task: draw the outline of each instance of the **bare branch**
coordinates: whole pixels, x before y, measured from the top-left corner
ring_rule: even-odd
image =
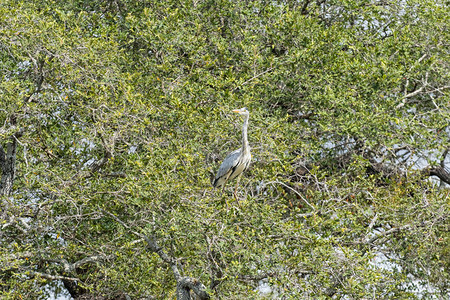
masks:
[[[113,256],[95,255],[93,256],[86,257],[72,264],[72,268],[75,269],[89,263],[94,263],[100,261],[105,260],[112,257]]]
[[[271,67],[266,70],[258,74],[247,80],[234,89],[235,90],[239,88],[239,87],[247,84],[257,78],[273,70],[274,68],[275,67]]]
[[[209,294],[206,291],[206,287],[198,280],[194,278],[188,277],[182,277],[178,268],[177,264],[176,259],[168,255],[158,244],[155,237],[151,236],[144,235],[131,229],[129,226],[117,217],[110,213],[104,210],[100,210],[105,214],[110,216],[132,233],[145,240],[150,251],[157,253],[162,260],[166,263],[170,265],[177,283],[177,300],[186,300],[191,299],[190,294],[191,289],[201,300],[210,298]]]
[[[409,81],[407,79],[407,82],[405,86],[405,94],[402,99],[400,103],[396,106],[396,109],[398,109],[402,107],[407,103],[407,99],[415,96],[421,93],[428,84],[428,78],[429,74],[430,73],[426,72],[424,81],[422,86],[418,89],[412,92],[408,93],[407,94],[407,89]],[[422,56],[422,58],[418,60],[420,61],[424,58]]]
[[[272,277],[277,273],[273,272],[268,272],[270,273],[264,273],[257,275],[251,276],[253,275],[242,275],[238,276],[238,279],[242,281],[259,281],[266,278]]]
[[[111,172],[113,173],[102,174],[103,176],[108,177],[113,177],[126,178],[126,173],[122,172]]]
[[[145,239],[145,236],[142,234],[133,230],[125,223],[116,216],[109,212],[105,210],[101,209],[101,212],[110,216],[111,217],[127,229],[132,233],[137,236],[141,238]]]
[[[0,195],[9,195],[11,192],[15,177],[16,167],[16,162],[17,144],[18,138],[22,136],[24,131],[23,128],[16,132],[10,137],[10,141],[7,143],[7,147],[6,152],[0,144],[0,168],[1,172],[0,187]],[[16,125],[16,117],[13,115],[11,115],[10,120],[11,125],[14,126]]]
[[[445,166],[445,162],[446,158],[450,151],[450,148],[447,148],[444,152],[442,156],[441,162],[440,164],[443,169]]]
[[[91,172],[94,173],[101,169],[109,160],[112,156],[111,152],[105,149],[105,152],[103,158],[98,162],[94,162],[91,166]]]
[[[435,176],[437,177],[444,182],[448,184],[450,184],[450,173],[445,167],[439,166],[435,166],[427,168],[422,172],[427,176]]]
[[[171,257],[164,252],[162,248],[158,245],[155,238],[153,237],[145,236],[144,238],[146,241],[148,246],[151,251],[157,253],[163,261],[169,264],[174,274],[176,281],[179,282],[182,278],[178,269],[176,262],[176,260]]]
[[[369,239],[367,239],[363,242],[366,244],[371,244],[377,240],[383,237],[385,237],[393,234],[403,230],[406,229],[408,229],[412,226],[410,225],[403,225],[405,226],[391,228],[391,229],[384,231],[376,235]]]
[[[183,277],[177,284],[177,298],[181,300],[182,299],[191,299],[189,292],[191,290],[197,295],[200,300],[205,300],[210,299],[210,298],[209,294],[205,291],[206,287],[198,280],[194,278],[188,277]]]
[[[313,206],[297,191],[293,188],[289,186],[282,182],[278,181],[275,181],[267,183],[270,184],[279,184],[292,191],[304,201],[311,209],[315,211],[316,210],[314,206]]]
[[[32,276],[35,277],[40,277],[51,280],[62,280],[75,281],[79,281],[79,279],[74,277],[69,277],[57,275],[53,275],[39,272],[28,270],[27,273]]]
[[[413,97],[413,96],[417,95],[423,91],[424,87],[423,85],[422,87],[421,87],[418,89],[412,92],[405,95],[404,98],[404,99]]]

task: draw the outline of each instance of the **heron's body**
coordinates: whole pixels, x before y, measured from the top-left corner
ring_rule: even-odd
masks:
[[[215,187],[222,187],[222,191],[228,181],[232,180],[240,175],[249,167],[251,159],[251,155],[247,137],[247,128],[248,126],[249,112],[244,108],[237,110],[232,111],[245,116],[242,133],[242,147],[228,154],[222,163],[216,175],[213,185]],[[236,195],[236,188],[235,190],[235,197]],[[238,180],[239,183],[239,177]]]
[[[251,156],[249,151],[243,155],[241,153],[243,149],[238,149],[228,154],[224,161],[221,165],[217,173],[215,180],[213,184],[214,187],[223,187],[227,182],[232,180],[238,176],[247,169],[250,164]]]

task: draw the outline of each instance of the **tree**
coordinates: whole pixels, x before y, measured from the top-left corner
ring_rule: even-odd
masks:
[[[264,289],[281,298],[445,298],[449,293],[448,199],[450,126],[448,86],[448,5],[443,1],[180,1],[41,1],[27,2],[2,0],[0,7],[1,106],[0,113],[0,227],[0,294],[3,299],[46,299],[49,287],[61,284],[73,298],[189,299],[195,293],[200,299],[217,298],[236,299],[265,297]],[[246,106],[250,112],[249,138],[253,154],[252,165],[240,182],[239,203],[233,202],[231,189],[222,194],[210,188],[211,177],[229,150],[239,147],[241,120],[231,115],[230,110]]]

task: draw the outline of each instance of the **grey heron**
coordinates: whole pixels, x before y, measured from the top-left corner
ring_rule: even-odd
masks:
[[[249,116],[249,112],[244,106],[244,108],[233,110],[233,112],[244,116],[244,121],[242,131],[242,147],[228,154],[222,163],[217,173],[213,184],[214,188],[218,187],[222,187],[222,192],[227,182],[237,177],[238,177],[234,192],[234,195],[237,200],[236,190],[240,179],[240,175],[249,167],[251,159],[250,147],[248,142],[247,135],[247,131]]]

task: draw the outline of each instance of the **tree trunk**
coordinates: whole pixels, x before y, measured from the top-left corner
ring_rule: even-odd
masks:
[[[17,143],[14,137],[12,137],[10,143],[9,141],[7,145],[7,149],[6,153],[0,144],[0,168],[2,172],[0,182],[0,195],[10,195],[11,193],[14,180],[15,176],[15,169],[16,151]]]
[[[177,296],[177,300],[191,300],[191,290],[194,292],[197,297],[197,299],[204,300],[210,299],[210,298],[209,294],[205,291],[206,287],[198,280],[194,278],[186,277],[181,277],[177,282],[177,290],[176,292]]]

